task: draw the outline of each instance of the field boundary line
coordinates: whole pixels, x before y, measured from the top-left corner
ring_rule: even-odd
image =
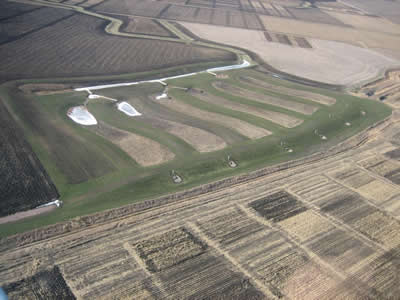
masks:
[[[311,261],[316,261],[320,265],[324,267],[324,269],[328,270],[334,275],[344,281],[347,277],[347,274],[344,274],[326,262],[322,259],[315,253],[312,250],[298,242],[287,232],[271,222],[269,222],[263,218],[257,215],[257,213],[249,208],[243,205],[238,205],[239,209],[247,215],[247,216],[263,226],[270,228],[278,232],[290,243],[302,251],[309,257]]]
[[[145,272],[147,276],[152,276],[150,272],[150,271],[147,270],[146,266],[139,256],[135,251],[132,246],[129,242],[124,242],[122,246],[137,263],[140,269],[141,269]]]
[[[188,227],[211,247],[213,248],[221,255],[231,263],[231,264],[252,281],[255,283],[256,288],[260,291],[266,296],[271,297],[273,300],[278,298],[263,284],[256,278],[250,274],[250,272],[245,269],[241,264],[226,251],[222,250],[218,243],[208,238],[194,222],[189,222],[185,225]]]
[[[389,215],[394,218],[398,220],[400,216],[393,215],[393,213],[387,210],[373,202],[372,201],[369,197],[360,194],[357,189],[354,188],[334,178],[327,174],[323,174],[337,184],[358,194],[362,197],[365,202],[381,211],[384,211],[384,213]],[[363,172],[365,172],[376,180],[378,180],[382,181],[398,190],[400,195],[400,190],[398,186],[391,182],[387,179],[378,175],[377,175],[372,172],[357,165],[356,169],[357,168]],[[383,203],[389,200],[390,200],[390,198],[386,200]]]

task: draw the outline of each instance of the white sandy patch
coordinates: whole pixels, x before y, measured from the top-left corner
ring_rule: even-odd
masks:
[[[75,122],[79,124],[87,126],[92,125],[96,125],[97,121],[95,117],[89,112],[85,106],[76,106],[78,107],[73,107],[68,110],[67,114],[69,118],[70,118]]]
[[[165,93],[162,94],[156,97],[157,100],[164,99],[168,97],[169,96]]]
[[[118,106],[118,110],[122,111],[124,113],[129,116],[141,116],[142,114],[140,113],[128,103],[126,102],[120,102],[122,103],[118,103],[117,108]]]
[[[315,39],[308,39],[314,49],[306,49],[277,43],[267,42],[262,31],[251,30],[181,22],[186,27],[195,34],[205,39],[230,45],[246,48],[256,53],[270,65],[284,72],[319,81],[334,84],[348,85],[357,83],[374,78],[382,72],[382,70],[395,66],[400,66],[400,60],[393,59],[371,50],[344,43],[338,42]]]

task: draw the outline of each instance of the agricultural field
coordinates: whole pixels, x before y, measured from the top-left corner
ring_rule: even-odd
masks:
[[[302,28],[295,24],[286,31],[283,30],[284,26],[283,21],[279,17],[270,22],[266,22],[265,26],[268,31],[268,37],[265,32],[229,27],[218,27],[211,25],[182,22],[180,23],[201,38],[237,47],[249,49],[274,68],[283,72],[325,83],[344,85],[357,85],[378,76],[386,69],[400,64],[399,60],[385,56],[369,49],[365,49],[348,43],[358,40],[359,33],[346,40],[333,38],[329,40],[325,39],[324,32],[329,32],[321,29],[321,34],[304,36],[304,32],[311,32],[317,30],[318,26],[307,23],[307,27]],[[293,42],[295,37],[303,37],[312,48],[312,52],[308,46],[299,47]],[[389,40],[384,40],[372,47],[380,47]],[[272,32],[280,32],[281,36],[286,42],[278,39],[277,34]],[[399,45],[398,41],[392,45]],[[293,44],[288,46],[287,41]],[[339,29],[338,34],[342,35]],[[312,61],[317,63],[308,63]]]
[[[391,70],[393,71],[388,71],[382,79],[375,81],[364,86],[355,92],[355,94],[360,96],[378,100],[383,101],[388,104],[394,107],[398,108],[400,100],[400,71],[396,70]]]
[[[33,299],[76,299],[65,282],[57,266],[52,268],[53,269],[43,271],[36,273],[32,277],[8,284],[4,289],[8,296],[13,299],[22,299],[26,298]]]
[[[0,185],[0,287],[13,299],[394,299],[400,294],[399,278],[400,270],[400,116],[396,104],[399,74],[394,68],[384,77],[364,86],[364,81],[383,75],[383,70],[400,63],[371,49],[398,50],[397,26],[385,19],[348,5],[343,2],[314,2],[274,0],[135,0],[131,1],[111,0],[23,0],[38,6],[2,2],[0,16],[0,140]],[[40,206],[56,199],[62,200],[62,207]],[[374,95],[365,94],[373,88]]]
[[[18,15],[14,17],[10,17],[0,22],[0,45],[10,42],[29,34],[51,25],[71,16],[73,13],[65,10],[61,10],[53,8],[40,8],[23,13]]]
[[[60,229],[48,228],[58,233],[49,240],[44,239],[49,233],[37,229],[34,236],[27,234],[0,240],[0,258],[9,267],[0,269],[2,286],[17,295],[31,289],[48,271],[57,273],[57,291],[70,294],[79,299],[122,297],[133,295],[138,299],[168,299],[208,297],[222,299],[277,299],[281,298],[336,299],[395,298],[399,291],[397,280],[400,239],[399,220],[387,214],[386,208],[377,208],[366,198],[335,181],[355,176],[352,168],[337,167],[352,158],[358,159],[377,146],[373,141],[338,155],[273,173],[234,185],[229,185],[213,192],[185,198],[159,206],[155,202],[150,210],[146,209],[117,219],[110,218],[111,211],[85,220],[103,225],[87,227],[75,219],[76,230],[59,237]],[[44,294],[52,292],[54,288],[40,280],[40,287]],[[24,273],[22,282],[15,279]]]
[[[227,63],[236,59],[233,54],[225,51],[203,47],[192,46],[168,41],[124,38],[105,34],[102,28],[105,22],[99,19],[83,15],[72,15],[69,11],[57,9],[44,8],[30,13],[31,14],[41,14],[40,21],[50,22],[49,18],[53,15],[71,16],[58,21],[51,25],[7,43],[0,45],[0,55],[2,59],[2,67],[0,73],[0,80],[2,81],[20,78],[37,78],[75,76],[124,74],[128,73],[149,71],[181,65],[197,64],[214,62]],[[42,52],[46,48],[45,55],[40,56],[36,54]],[[17,28],[13,23],[9,23],[13,28]],[[143,60],[143,54],[147,54],[147,58]],[[18,61],[14,60],[15,55],[19,57]],[[32,26],[30,22],[25,24],[29,27]],[[12,18],[6,22],[12,22]]]
[[[51,179],[46,171],[42,166],[37,156],[32,150],[31,146],[26,142],[21,128],[17,125],[6,106],[0,101],[0,137],[3,142],[0,145],[1,152],[0,163],[0,174],[1,178],[0,189],[1,198],[0,205],[0,218],[23,210],[28,210],[57,199],[59,195],[57,190]]]
[[[168,80],[168,87],[155,83],[123,87],[116,87],[96,91],[96,97],[90,97],[86,91],[75,91],[71,89],[76,83],[41,84],[25,81],[20,85],[11,83],[3,86],[4,97],[25,130],[28,140],[57,187],[65,206],[61,210],[54,211],[39,222],[51,223],[60,218],[64,219],[141,200],[147,197],[183,189],[208,181],[289,159],[293,159],[323,149],[327,149],[389,114],[390,110],[380,103],[317,89],[312,89],[275,78],[254,70],[236,70],[217,77],[203,73],[191,77]],[[67,115],[69,108],[84,105],[97,121],[97,125],[85,126],[73,122]],[[139,114],[133,117],[125,114],[117,108],[123,102],[135,109]],[[370,198],[374,189],[366,186],[363,195]],[[177,185],[172,179],[175,171],[183,182]],[[386,201],[394,192],[390,190],[382,201]],[[239,168],[229,167],[232,159]],[[110,203],[109,198],[118,199]],[[164,92],[167,96],[159,99]]]
[[[124,18],[120,17],[124,22],[123,26],[120,31],[131,33],[135,33],[153,35],[157,36],[170,37],[175,36],[158,22],[156,20],[144,18],[128,17]]]

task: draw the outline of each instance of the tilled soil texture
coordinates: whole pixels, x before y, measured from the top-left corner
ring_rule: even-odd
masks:
[[[58,198],[59,194],[55,186],[49,176],[31,147],[27,142],[21,129],[17,124],[2,101],[0,99],[0,139],[2,142],[0,144],[0,175],[1,179],[0,184],[0,216],[6,216],[21,211],[31,209]]]
[[[31,277],[15,282],[11,283],[4,287],[4,289],[8,296],[12,299],[72,299],[76,299],[65,282],[65,281],[57,266],[56,266],[49,270],[46,270],[36,273]]]
[[[160,24],[157,20],[153,19],[144,18],[136,17],[125,17],[119,16],[118,18],[123,20],[124,24],[122,25],[121,30],[122,31],[130,33],[134,33],[150,35],[166,37],[174,37],[174,35]]]
[[[104,32],[105,21],[84,15],[75,15],[13,41],[0,46],[1,67],[0,76],[3,81],[20,78],[33,78],[66,77],[107,74],[109,75],[147,71],[180,65],[216,61],[231,61],[235,59],[234,55],[224,51],[172,42],[157,40],[151,40],[112,36]],[[12,58],[19,57],[18,61]],[[12,22],[9,26],[14,26]]]
[[[54,24],[68,18],[73,15],[73,12],[67,10],[52,8],[44,7],[40,8],[38,9],[32,10],[16,16],[9,18],[0,22],[0,45],[16,40],[24,36],[38,31]]]

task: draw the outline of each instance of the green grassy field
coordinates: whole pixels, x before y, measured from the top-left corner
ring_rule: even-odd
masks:
[[[74,123],[65,115],[69,107],[84,104],[87,94],[80,92],[41,96],[23,94],[12,84],[2,85],[0,93],[17,120],[23,127],[27,138],[59,190],[65,206],[46,215],[24,220],[16,223],[0,225],[0,236],[5,236],[76,217],[158,196],[277,163],[301,157],[332,146],[390,115],[391,109],[384,104],[331,91],[306,87],[268,76],[251,69],[226,72],[229,78],[219,79],[205,73],[190,77],[168,81],[168,85],[189,88],[197,88],[230,101],[263,110],[279,112],[304,120],[303,124],[291,129],[252,115],[201,101],[183,89],[170,89],[169,94],[175,100],[199,109],[238,119],[271,131],[272,135],[256,140],[252,140],[240,134],[232,128],[185,115],[149,99],[149,95],[160,94],[164,88],[159,84],[146,84],[138,86],[100,90],[95,93],[134,103],[151,115],[149,119],[131,118],[118,111],[112,102],[101,100],[91,100],[88,105],[90,112],[98,119],[114,127],[149,138],[166,147],[175,154],[175,159],[164,164],[148,167],[142,167],[116,145],[83,126]],[[198,153],[190,144],[151,123],[158,118],[162,118],[211,132],[225,139],[228,146],[222,150],[208,153]],[[313,115],[307,115],[222,92],[211,85],[216,80],[223,81],[242,88],[295,102],[311,104],[319,108]],[[336,98],[336,105],[326,106],[302,98],[286,95],[247,85],[236,78],[240,75],[246,75],[290,88],[315,92]],[[185,181],[178,185],[173,183],[169,174],[174,169]],[[240,164],[234,170],[226,162],[229,154]],[[280,146],[282,139],[293,152],[289,153]],[[323,140],[314,133],[315,128],[329,139]],[[352,126],[344,126],[349,121]],[[367,112],[362,116],[361,111]]]

